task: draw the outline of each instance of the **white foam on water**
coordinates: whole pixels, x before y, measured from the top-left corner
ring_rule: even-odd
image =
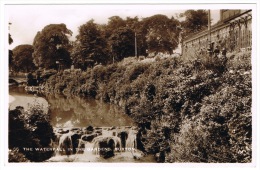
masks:
[[[128,135],[126,142],[125,148],[122,148],[122,143],[121,138],[117,136],[123,130],[119,128],[110,129],[112,128],[102,128],[102,134],[98,136],[94,137],[94,138],[91,142],[83,140],[82,138],[84,135],[81,136],[81,139],[79,139],[78,147],[76,149],[76,154],[68,153],[68,151],[66,156],[66,152],[62,151],[62,155],[58,153],[48,161],[52,162],[135,162],[140,160],[144,155],[141,151],[137,150],[137,139],[136,137],[137,131],[133,129],[127,129],[129,130],[123,129],[126,130]],[[100,142],[109,142],[113,141],[114,147],[115,148],[114,152],[114,156],[106,159],[100,156],[100,149],[104,149],[100,147]],[[71,136],[75,132],[71,132],[64,134],[62,134],[59,140],[59,149],[66,148],[73,148]]]

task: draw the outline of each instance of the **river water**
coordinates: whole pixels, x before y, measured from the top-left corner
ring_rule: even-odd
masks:
[[[24,87],[9,87],[9,108],[13,109],[17,106],[22,106],[27,109],[34,104],[41,104],[46,113],[50,109],[51,117],[51,123],[55,130],[55,134],[59,136],[59,140],[56,144],[57,149],[78,149],[83,146],[84,150],[81,154],[76,153],[66,154],[57,154],[50,159],[49,162],[130,162],[134,163],[145,162],[154,162],[153,156],[144,156],[137,148],[137,141],[136,137],[137,131],[134,121],[127,115],[119,107],[89,98],[73,97],[67,97],[60,95],[42,95],[29,93],[25,91]],[[105,159],[99,154],[91,152],[89,150],[98,149],[93,147],[104,145],[104,141],[109,142],[109,144],[105,143],[106,147],[110,147],[114,149],[119,149],[120,151],[114,152],[114,156]],[[76,141],[78,148],[73,148],[73,144],[75,144],[75,139],[73,142],[73,136],[80,134]],[[86,129],[86,127],[95,127],[90,133]],[[132,151],[121,151],[123,149],[129,149]],[[93,140],[88,139],[94,136]],[[67,146],[63,147],[65,142]],[[77,133],[72,130],[77,130]],[[126,134],[125,136],[121,134]]]
[[[51,124],[55,127],[66,127],[64,128],[73,127],[82,127],[93,126],[97,127],[104,126],[133,126],[135,125],[132,119],[128,115],[124,114],[123,110],[116,106],[92,99],[88,98],[74,97],[66,97],[62,95],[48,95],[46,96],[29,93],[25,91],[24,87],[10,87],[9,92],[10,97],[9,102],[9,108],[13,109],[17,106],[22,106],[27,109],[32,105],[37,103],[43,105],[43,107],[46,108],[46,112],[49,107],[51,114]]]

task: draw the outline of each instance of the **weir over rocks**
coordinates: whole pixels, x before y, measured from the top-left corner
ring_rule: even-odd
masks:
[[[89,126],[84,128],[54,128],[54,131],[56,139],[53,142],[53,148],[56,148],[55,152],[55,156],[47,161],[53,162],[60,161],[83,162],[97,162],[101,160],[105,160],[109,158],[120,157],[123,159],[139,159],[144,156],[143,152],[139,150],[141,141],[137,138],[138,128],[129,126],[117,127],[95,127]]]

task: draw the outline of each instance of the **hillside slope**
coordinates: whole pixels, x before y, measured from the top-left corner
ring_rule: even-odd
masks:
[[[214,58],[209,59],[203,55],[196,59],[189,60],[181,58],[175,58],[157,59],[153,62],[142,62],[129,58],[119,63],[106,66],[97,66],[84,72],[78,70],[61,72],[49,78],[45,85],[46,89],[50,92],[54,92],[63,93],[67,95],[81,95],[90,96],[104,101],[110,103],[116,104],[123,108],[127,114],[131,117],[139,124],[140,128],[139,137],[140,141],[139,146],[144,152],[156,154],[158,162],[252,162],[252,115],[251,110],[252,98],[251,65],[251,52],[230,54],[226,57]]]

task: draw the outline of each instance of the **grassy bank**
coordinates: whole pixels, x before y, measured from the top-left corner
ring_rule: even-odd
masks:
[[[50,92],[62,93],[66,95],[86,95],[109,103],[113,103],[118,105],[124,109],[126,114],[132,117],[140,126],[140,131],[139,136],[144,146],[143,150],[157,155],[158,161],[163,162],[251,162],[252,155],[251,151],[252,135],[251,105],[252,101],[251,70],[251,53],[247,52],[245,53],[231,54],[224,58],[215,58],[207,59],[205,56],[201,56],[197,59],[170,58],[162,59],[157,58],[154,62],[144,61],[137,61],[133,58],[129,58],[119,63],[106,66],[97,66],[84,72],[79,70],[61,72],[50,77],[45,84],[45,88]]]

